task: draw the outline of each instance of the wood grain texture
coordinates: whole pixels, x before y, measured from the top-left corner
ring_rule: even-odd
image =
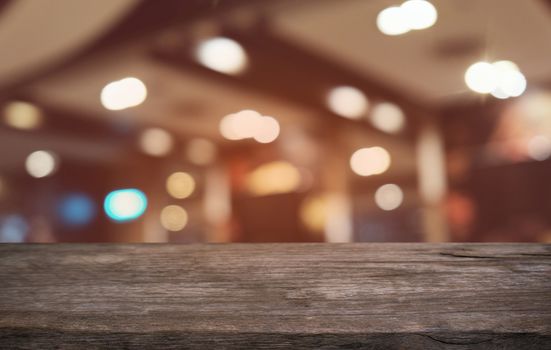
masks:
[[[0,245],[0,349],[152,349],[231,349],[242,348],[267,349],[551,349],[551,246],[532,244],[248,244],[216,245],[94,244],[61,244],[57,245]]]

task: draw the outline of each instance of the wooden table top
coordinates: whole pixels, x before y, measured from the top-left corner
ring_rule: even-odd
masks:
[[[0,349],[86,349],[93,348],[232,349],[237,348],[276,349],[551,349],[551,245],[535,244],[269,244],[189,245],[147,244],[62,244],[22,245],[0,244]]]

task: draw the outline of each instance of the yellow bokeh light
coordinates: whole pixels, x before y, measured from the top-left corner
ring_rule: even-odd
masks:
[[[315,196],[311,196],[305,199],[301,205],[300,210],[300,216],[301,220],[305,227],[314,232],[323,232],[325,228],[327,223],[328,214],[328,202],[326,196],[322,195]]]
[[[160,219],[161,224],[166,230],[175,232],[183,229],[187,225],[188,221],[188,215],[187,211],[183,208],[179,206],[175,205],[169,205],[162,209]]]
[[[261,196],[282,193],[286,193],[295,191],[300,187],[301,181],[301,175],[299,170],[290,163],[282,161],[277,161],[262,165],[249,174],[247,178],[246,185],[249,191],[254,195]]]
[[[373,147],[369,148],[363,148],[355,151],[351,157],[350,162],[351,169],[357,174],[361,176],[367,176],[380,174],[385,172],[390,166],[391,162],[391,158],[388,152],[383,147]]]
[[[166,189],[169,194],[173,197],[179,199],[183,199],[189,197],[194,191],[196,186],[195,181],[191,175],[185,172],[177,172],[172,174],[167,178],[166,183]]]
[[[40,109],[30,103],[18,101],[14,101],[7,104],[4,109],[4,120],[7,125],[16,129],[29,130],[38,128],[42,123],[42,114]]]

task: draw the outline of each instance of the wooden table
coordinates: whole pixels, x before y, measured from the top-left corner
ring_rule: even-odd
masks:
[[[277,349],[551,349],[551,245],[525,244],[257,244],[207,245],[94,244],[59,244],[55,245],[0,245],[0,349],[118,349],[122,348],[149,349],[232,349],[236,348]]]

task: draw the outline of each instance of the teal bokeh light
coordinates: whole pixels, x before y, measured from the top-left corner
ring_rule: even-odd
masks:
[[[113,220],[119,222],[124,222],[136,219],[144,213],[147,207],[147,197],[143,192],[137,189],[121,189],[110,192],[106,197],[104,203],[104,210],[108,217]]]

